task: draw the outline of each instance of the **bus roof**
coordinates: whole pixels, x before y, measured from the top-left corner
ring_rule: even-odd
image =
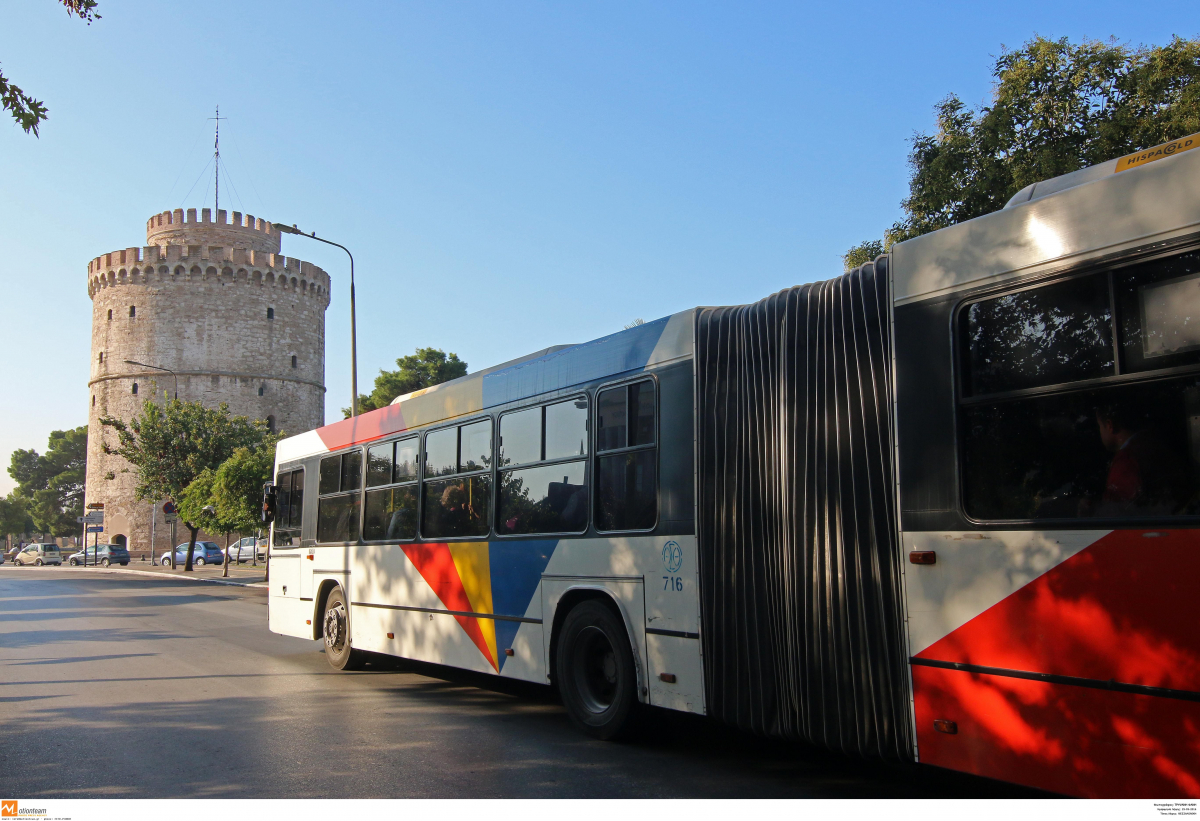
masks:
[[[582,344],[556,346],[441,384],[395,398],[391,405],[282,440],[277,447],[277,464],[370,441],[511,402],[618,375],[633,373],[693,355],[693,308]]]

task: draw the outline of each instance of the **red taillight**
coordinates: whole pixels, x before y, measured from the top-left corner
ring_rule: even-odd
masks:
[[[505,655],[512,658],[515,654],[514,648],[506,648],[504,651]]]
[[[677,678],[675,674],[665,673],[660,673],[659,677],[662,682],[672,684],[676,683]]]
[[[386,635],[388,639],[394,639],[394,633],[390,632],[389,631]]]
[[[936,563],[936,551],[911,551],[909,555],[910,563],[924,565],[931,565]]]
[[[933,723],[935,730],[941,733],[948,734],[957,734],[958,731],[956,722],[944,719],[935,719]]]

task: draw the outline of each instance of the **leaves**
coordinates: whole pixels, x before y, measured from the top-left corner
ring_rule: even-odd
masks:
[[[35,137],[39,137],[39,126],[47,117],[48,111],[45,105],[24,92],[0,73],[0,107],[9,112],[26,133],[32,132]],[[98,4],[96,0],[60,0],[69,15],[79,18],[89,25],[102,17],[95,10]]]
[[[32,526],[41,532],[58,536],[73,535],[77,530],[76,516],[82,515],[83,507],[88,438],[86,425],[66,431],[54,431],[50,434],[47,451],[43,456],[35,450],[17,450],[12,453],[8,473],[17,483],[15,495],[21,497],[24,508],[31,519]]]
[[[105,451],[123,457],[138,473],[135,496],[143,501],[156,502],[163,499],[182,501],[185,489],[207,469],[214,471],[239,448],[258,446],[267,435],[265,421],[251,421],[245,416],[231,417],[226,403],[210,409],[197,402],[167,400],[161,405],[147,401],[139,415],[127,422],[110,416],[101,417],[100,424],[116,433],[116,446],[105,443]],[[184,516],[185,523],[193,521]]]
[[[387,406],[397,397],[467,375],[467,365],[453,353],[448,355],[440,349],[428,348],[418,348],[414,354],[397,359],[397,371],[381,370],[375,381],[374,388],[370,395],[360,395],[358,405],[359,414]],[[350,417],[350,408],[342,408],[344,416]]]
[[[937,133],[914,135],[909,161],[912,172],[909,196],[901,203],[907,217],[885,233],[882,247],[999,210],[1018,191],[1031,184],[1200,131],[1200,39],[1173,38],[1166,46],[1129,48],[1116,42],[1053,40],[1035,37],[1015,51],[1005,51],[995,60],[992,104],[973,111],[953,94],[936,104]]]

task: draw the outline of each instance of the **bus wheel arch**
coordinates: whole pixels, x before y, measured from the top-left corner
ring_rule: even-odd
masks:
[[[642,666],[628,618],[611,592],[602,588],[576,588],[566,592],[556,606],[551,635],[549,669],[552,681],[573,722],[584,732],[601,739],[615,739],[628,735],[636,723],[636,715],[645,697]]]
[[[325,579],[321,583],[314,599],[314,609],[312,623],[312,639],[318,640],[323,638],[322,627],[322,619],[324,615],[326,602],[331,591],[340,586],[335,579]]]

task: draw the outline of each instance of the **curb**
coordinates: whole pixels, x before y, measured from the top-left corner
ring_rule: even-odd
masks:
[[[60,570],[69,572],[90,573],[125,576],[132,575],[162,579],[210,583],[219,585],[266,589],[269,585],[264,581],[256,579],[252,581],[238,581],[226,578],[216,578],[189,576],[162,573],[153,571],[123,568],[119,569],[96,567],[71,567],[67,565],[63,565]]]

